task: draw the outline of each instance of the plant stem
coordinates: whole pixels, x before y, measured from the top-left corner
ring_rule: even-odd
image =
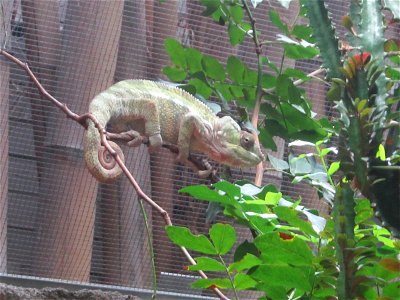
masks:
[[[221,262],[225,268],[227,275],[232,287],[235,297],[235,299],[239,300],[239,295],[238,297],[237,291],[235,287],[234,281],[225,262],[220,254],[218,254],[218,256]]]
[[[320,145],[315,145],[315,147],[317,151],[319,158],[329,181],[329,182],[334,189],[335,185],[333,180],[331,176],[328,172],[328,168],[324,158],[321,154],[321,150],[319,146]]]

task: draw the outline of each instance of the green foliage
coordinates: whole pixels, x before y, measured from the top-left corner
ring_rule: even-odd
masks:
[[[346,47],[341,49],[335,31],[335,26],[329,16],[329,9],[323,1],[300,0],[301,5],[297,17],[307,17],[310,24],[287,23],[276,10],[270,10],[267,16],[279,32],[274,41],[263,41],[261,32],[253,29],[254,19],[247,1],[222,1],[201,0],[205,8],[203,13],[220,25],[226,26],[229,40],[234,47],[248,38],[255,42],[256,55],[259,60],[258,69],[253,69],[234,55],[222,62],[193,48],[182,47],[176,40],[167,40],[165,45],[172,64],[162,69],[170,80],[182,83],[183,87],[205,101],[211,98],[219,100],[225,110],[231,100],[245,108],[253,108],[258,96],[262,96],[259,125],[259,138],[263,146],[277,151],[274,136],[284,138],[289,148],[289,155],[285,161],[268,154],[268,159],[273,168],[291,179],[293,184],[304,182],[315,188],[319,196],[331,206],[332,215],[323,216],[300,205],[301,199],[294,200],[283,194],[273,185],[258,187],[244,180],[235,184],[224,181],[208,186],[203,185],[186,187],[181,190],[199,200],[221,205],[224,216],[251,230],[254,239],[237,245],[235,227],[227,224],[214,224],[207,235],[193,235],[187,228],[167,227],[167,233],[174,243],[204,255],[196,258],[197,264],[187,269],[208,271],[216,274],[213,278],[197,280],[192,287],[233,289],[237,300],[237,290],[250,289],[265,293],[261,299],[398,299],[400,243],[392,238],[394,232],[384,228],[376,219],[372,201],[385,221],[400,230],[399,210],[400,146],[399,82],[400,48],[398,39],[385,40],[385,27],[399,20],[399,7],[390,0],[351,1],[349,12],[341,21],[348,31]],[[287,58],[304,60],[319,56],[326,73],[325,84],[330,87],[326,96],[335,106],[339,117],[317,119],[307,95],[298,84],[312,79],[300,70],[276,65],[259,50],[267,42],[279,44],[282,49],[282,62]],[[390,9],[395,19],[387,21],[384,18],[383,9]],[[233,261],[228,263],[227,255],[233,251]],[[239,113],[243,121],[247,119],[242,108]],[[281,0],[280,4],[287,7],[291,1]],[[254,9],[261,1],[251,1]]]
[[[390,296],[395,293],[392,281],[398,273],[399,263],[395,256],[399,253],[400,246],[390,239],[390,232],[373,222],[373,212],[370,202],[364,198],[353,198],[353,193],[348,183],[337,189],[335,213],[325,219],[301,207],[298,203],[285,200],[281,193],[275,192],[274,186],[267,186],[263,190],[248,183],[232,184],[224,181],[215,184],[210,188],[203,186],[193,186],[182,189],[198,199],[205,200],[204,194],[221,196],[220,204],[224,207],[224,214],[257,231],[257,236],[251,244],[247,241],[236,247],[234,261],[228,265],[224,256],[234,249],[235,231],[232,226],[225,224],[216,224],[211,227],[206,245],[212,244],[214,254],[210,257],[196,257],[197,266],[189,266],[189,270],[202,270],[216,273],[217,279],[197,280],[192,287],[201,288],[218,287],[222,289],[254,289],[265,293],[266,299],[286,299],[290,293],[309,299],[325,299],[329,296],[341,295],[346,299],[374,294],[377,287]],[[180,231],[168,231],[170,238],[179,245],[193,250],[193,237],[185,234],[183,239]],[[194,250],[203,254],[209,254],[210,250],[207,248]],[[348,287],[342,290],[335,290],[335,285]],[[340,260],[335,256],[340,248]],[[337,273],[338,267],[346,271]],[[224,244],[224,251],[219,247]]]

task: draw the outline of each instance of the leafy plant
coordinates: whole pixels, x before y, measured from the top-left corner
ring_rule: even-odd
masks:
[[[262,113],[258,121],[259,139],[264,146],[276,151],[275,136],[284,138],[290,147],[312,147],[315,151],[298,155],[290,153],[287,161],[268,155],[271,166],[293,179],[292,183],[305,182],[316,188],[321,198],[331,205],[332,215],[323,216],[300,205],[301,199],[294,200],[284,195],[273,185],[259,187],[245,181],[234,184],[224,181],[214,184],[211,188],[204,186],[191,186],[180,190],[200,200],[217,203],[223,207],[223,215],[252,230],[254,240],[244,242],[235,248],[235,229],[227,224],[214,224],[207,235],[194,236],[187,228],[167,227],[167,233],[173,242],[206,256],[197,258],[197,265],[188,267],[189,270],[201,270],[218,273],[217,278],[197,281],[192,286],[200,288],[218,287],[222,289],[232,289],[238,299],[238,290],[250,289],[262,292],[261,299],[395,299],[399,296],[399,242],[392,237],[400,228],[399,214],[400,208],[399,189],[400,167],[399,134],[400,66],[399,39],[385,39],[385,29],[399,21],[399,11],[393,1],[351,1],[348,15],[342,17],[343,26],[348,29],[347,41],[339,41],[325,1],[300,0],[298,15],[292,23],[285,22],[277,11],[269,10],[269,19],[280,32],[274,41],[263,41],[247,1],[219,1],[201,0],[205,8],[204,14],[221,25],[226,25],[230,43],[234,46],[249,38],[253,39],[258,64],[257,69],[252,69],[237,57],[231,55],[224,63],[195,49],[182,47],[177,41],[170,39],[164,44],[173,64],[164,68],[164,73],[173,81],[182,82],[182,87],[205,101],[213,97],[219,99],[223,110],[234,101],[239,105]],[[316,118],[306,94],[298,85],[315,77],[322,69],[326,75],[324,82],[330,88],[325,97],[334,104],[338,114],[337,119]],[[283,58],[310,59],[319,55],[323,68],[308,75],[299,70],[274,64],[262,53],[262,45],[270,42],[279,43],[282,48]],[[392,19],[384,18],[383,9],[390,10]],[[230,250],[235,255],[231,264],[226,256]],[[375,216],[374,205],[383,219],[383,224]],[[308,18],[309,25],[296,23],[301,18]],[[291,2],[281,0],[281,4],[286,7]],[[255,8],[261,1],[250,1]],[[242,122],[246,122],[247,117],[241,113]]]

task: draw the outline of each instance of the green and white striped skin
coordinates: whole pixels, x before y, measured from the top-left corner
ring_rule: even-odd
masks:
[[[178,146],[179,152],[177,160],[197,171],[195,167],[188,159],[189,153],[195,152],[202,153],[214,160],[233,167],[253,167],[265,159],[255,142],[256,136],[252,133],[241,130],[240,126],[229,116],[218,118],[209,107],[185,91],[157,82],[142,80],[125,80],[115,84],[95,97],[89,107],[89,112],[95,115],[102,126],[111,125],[114,132],[123,132],[134,130],[149,138],[150,147],[155,148],[159,147],[164,143]],[[102,182],[112,182],[122,171],[109,156],[104,163],[101,157],[108,154],[101,145],[100,136],[92,121],[89,120],[84,143],[84,155],[87,166],[92,175]],[[123,157],[122,152],[116,144],[112,143],[113,148]]]

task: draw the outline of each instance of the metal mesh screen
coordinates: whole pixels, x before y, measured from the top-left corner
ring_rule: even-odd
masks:
[[[24,275],[86,283],[96,283],[144,289],[152,289],[151,258],[143,217],[135,190],[122,178],[113,184],[98,184],[86,170],[82,157],[82,143],[83,129],[42,98],[25,73],[19,68],[0,59],[0,93],[1,97],[0,140],[2,174],[0,182],[1,217],[0,272],[7,274]],[[90,99],[116,81],[129,78],[163,79],[160,69],[169,63],[163,47],[165,37],[175,37],[187,46],[194,47],[225,62],[229,55],[236,55],[254,69],[256,62],[253,43],[249,41],[234,48],[230,47],[225,28],[200,15],[204,8],[195,0],[148,1],[128,0],[123,1],[27,0],[5,0],[4,28],[7,33],[7,47],[17,57],[27,62],[47,90],[78,114],[86,112]],[[150,155],[145,147],[124,150],[127,165],[145,192],[170,213],[174,224],[189,226],[193,232],[206,233],[205,214],[207,204],[198,202],[177,192],[182,186],[209,182],[199,179],[188,169],[175,164],[173,155],[166,150]],[[145,205],[154,245],[160,290],[210,296],[210,291],[193,291],[188,287],[192,279],[182,267],[187,264],[177,248],[166,239],[162,217]],[[270,171],[264,178],[264,183],[275,183],[284,193],[303,198],[303,204],[327,212],[327,207],[307,185],[290,185],[290,179]],[[277,9],[287,21],[297,14],[298,4],[294,1],[289,10],[282,9],[275,1],[265,1],[254,11],[258,26],[265,40],[274,40],[277,31],[268,19],[268,10]],[[324,100],[325,89],[322,84],[314,82],[304,86],[319,116],[332,113]],[[310,72],[317,69],[321,63],[312,60],[297,62],[285,60],[284,65]],[[348,1],[330,0],[330,9],[336,22],[347,9]],[[281,62],[282,50],[277,44],[267,45],[263,50],[273,62]],[[233,170],[234,179],[252,179],[255,170]],[[277,139],[279,150],[275,155],[282,157],[286,156],[285,143]],[[242,240],[248,236],[247,231],[238,228]],[[250,293],[242,299],[255,299]]]

